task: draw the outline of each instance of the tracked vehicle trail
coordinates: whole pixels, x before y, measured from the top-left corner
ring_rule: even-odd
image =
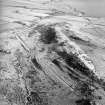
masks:
[[[54,4],[55,1],[49,2],[31,1],[24,0],[20,1],[8,0],[6,4],[2,4],[4,5],[1,23],[3,27],[0,31],[0,104],[5,105],[87,105],[105,105],[105,70],[104,72],[105,64],[104,60],[105,56],[105,41],[104,32],[105,27],[104,23],[104,19],[96,19],[85,17],[79,12],[67,5],[66,6],[58,1]],[[62,4],[63,8],[58,5]]]

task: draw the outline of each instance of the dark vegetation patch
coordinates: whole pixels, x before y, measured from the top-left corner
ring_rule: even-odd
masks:
[[[62,70],[64,69],[60,66],[60,62],[55,59],[52,61],[60,70],[64,71]]]
[[[89,84],[90,84],[94,86],[96,88],[97,88],[94,83],[98,83],[105,91],[105,81],[100,80],[93,72],[94,71],[92,71],[87,67],[86,67],[84,63],[80,61],[78,57],[74,54],[70,53],[68,54],[67,52],[63,51],[64,52],[58,51],[57,52],[57,53],[60,57],[64,59],[66,63],[69,67],[74,69],[74,70],[78,72],[78,70],[81,74],[82,75],[86,76],[87,77],[89,81],[88,80]],[[72,70],[67,69],[70,71]],[[81,77],[76,76],[79,78]]]
[[[78,72],[78,71],[83,75],[87,76],[91,82],[92,81],[93,81],[97,83],[105,90],[105,81],[101,79],[100,79],[96,76],[92,70],[91,70],[81,61],[80,60],[75,54],[71,53],[68,54],[66,51],[56,51],[59,56],[64,59],[64,60],[69,67],[74,69],[74,70]]]
[[[68,74],[70,77],[77,81],[79,81],[81,77],[78,73],[75,72],[77,71],[71,70],[72,69],[66,66],[66,69],[69,71]]]
[[[76,103],[76,105],[92,105],[90,101],[91,100],[85,99],[80,99],[82,100],[77,100]]]
[[[94,89],[91,89],[91,86],[87,83],[82,83],[84,82],[80,83],[79,82],[78,88],[77,88],[82,96],[85,96],[87,98],[91,98],[91,96],[93,96]]]
[[[42,28],[38,31],[42,34],[41,35],[40,39],[44,44],[48,44],[55,43],[57,42],[56,37],[56,33],[55,29],[51,27],[46,27],[46,26]]]
[[[27,102],[28,100],[27,105],[40,105],[42,102],[42,100],[39,96],[37,92],[31,92],[29,96],[27,98]]]
[[[11,54],[11,52],[9,51],[5,51],[7,50],[0,49],[0,53],[7,54]]]
[[[69,72],[68,74],[70,77],[71,78],[74,80],[78,81],[80,79],[78,77]]]
[[[86,83],[80,82],[77,87],[77,92],[78,90],[81,97],[82,95],[82,98],[76,101],[76,105],[96,105],[94,102],[95,97],[94,94],[94,89],[91,89],[91,85],[90,87],[88,83]]]
[[[100,79],[96,78],[97,83],[102,87],[105,92],[105,80],[104,79]]]
[[[63,52],[57,51],[57,54],[63,58],[68,65],[69,66],[76,70],[82,71],[80,72],[87,76],[90,76],[90,71],[89,73],[90,70],[78,59],[79,58],[75,56],[77,55],[70,53],[72,54],[67,54],[64,50]]]
[[[61,67],[62,63],[60,66],[60,62],[55,59],[52,61],[61,71],[62,70],[64,73],[64,69],[65,69],[69,70],[67,72],[70,77],[76,80],[79,80],[77,79],[81,78],[79,74],[77,73],[75,72],[77,71],[71,70],[72,69],[66,66],[67,65],[63,66],[64,68]]]

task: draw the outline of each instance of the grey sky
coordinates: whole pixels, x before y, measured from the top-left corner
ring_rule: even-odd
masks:
[[[84,12],[89,16],[101,17],[105,17],[105,0],[67,0],[70,2],[71,6],[72,6]]]

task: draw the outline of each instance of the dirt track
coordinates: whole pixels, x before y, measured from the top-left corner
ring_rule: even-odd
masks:
[[[0,35],[0,105],[77,105],[76,102],[77,100],[86,99],[91,101],[91,105],[95,101],[96,105],[105,105],[104,97],[105,98],[105,38],[105,18],[99,18],[83,17],[82,13],[73,8],[65,1],[60,2],[58,1],[40,1],[22,0],[18,1],[12,0],[7,0],[6,2],[2,1],[2,15],[0,20],[1,24]],[[78,105],[86,105],[86,103],[81,103]],[[82,94],[81,90],[85,89]],[[91,95],[87,92],[91,91]],[[102,99],[98,99],[100,95]],[[82,88],[86,86],[88,88]],[[88,105],[90,105],[87,100]]]

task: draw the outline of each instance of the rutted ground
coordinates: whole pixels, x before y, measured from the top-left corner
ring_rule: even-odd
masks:
[[[100,105],[105,104],[105,76],[104,78],[105,72],[105,18],[98,18],[83,17],[81,13],[75,9],[71,8],[66,2],[52,1],[53,2],[47,1],[43,2],[43,0],[39,2],[33,1],[29,1],[21,0],[23,1],[8,0],[6,3],[2,2],[3,7],[2,12],[0,36],[0,105],[95,105]]]

